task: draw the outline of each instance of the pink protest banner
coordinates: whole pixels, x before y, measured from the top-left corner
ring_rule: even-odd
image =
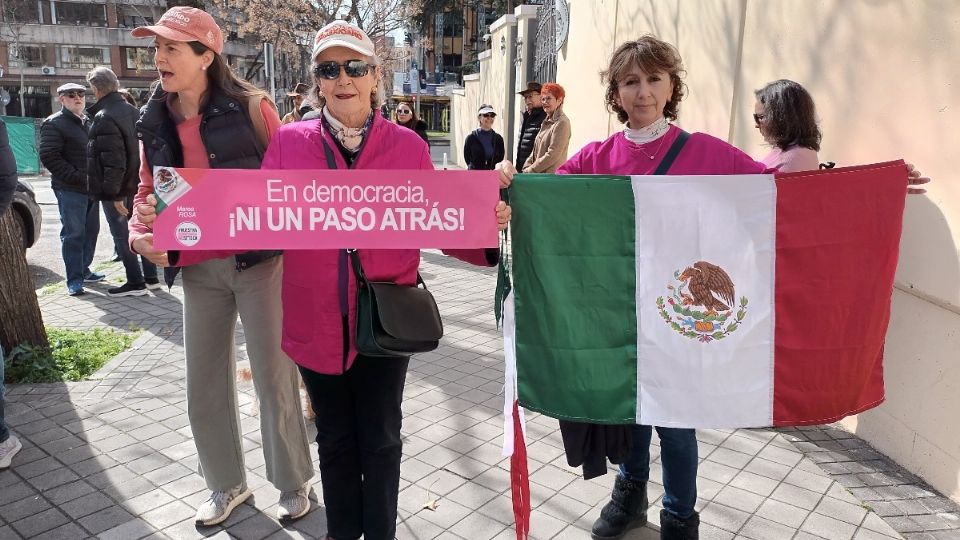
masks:
[[[499,197],[497,172],[490,171],[362,170],[257,170],[193,169],[158,167],[155,171],[154,185],[159,214],[154,225],[154,243],[157,248],[171,250],[325,249],[340,248],[470,248],[496,247],[498,243],[495,209]]]

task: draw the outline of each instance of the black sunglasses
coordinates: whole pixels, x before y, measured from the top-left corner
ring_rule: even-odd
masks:
[[[355,59],[356,60],[349,60],[342,64],[333,61],[321,62],[315,65],[313,69],[313,74],[319,78],[329,80],[336,80],[340,75],[341,66],[350,78],[359,78],[367,75],[372,65],[364,61]]]
[[[64,92],[61,94],[69,98],[83,97],[86,93],[82,91],[66,91],[68,92]]]
[[[397,109],[397,114],[411,114],[412,112],[411,110],[407,109]]]
[[[765,115],[763,114],[753,114],[753,120],[754,118],[756,124],[758,125],[765,119]]]
[[[485,118],[494,118],[497,116],[496,113],[485,113],[481,115],[479,115]]]

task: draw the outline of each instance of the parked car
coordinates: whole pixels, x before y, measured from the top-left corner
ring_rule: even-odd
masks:
[[[18,184],[12,200],[12,207],[18,219],[16,221],[19,227],[24,249],[32,247],[40,237],[42,218],[42,211],[36,200],[33,188],[30,183],[24,180],[18,180]]]

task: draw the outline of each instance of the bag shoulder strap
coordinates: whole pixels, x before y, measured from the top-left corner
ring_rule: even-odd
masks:
[[[333,170],[338,169],[337,163],[333,153],[333,151],[322,132],[321,134],[321,138],[327,163],[328,169]]]
[[[691,135],[687,132],[681,129],[677,138],[673,143],[653,174],[656,175],[664,175],[668,172],[674,161]]]
[[[359,286],[364,287],[368,282],[362,267],[358,251],[354,249],[348,249],[347,252],[351,260],[351,264]],[[425,282],[419,272],[417,272],[417,286],[422,285],[424,289],[427,289]]]
[[[269,137],[263,115],[261,111],[261,103],[264,98],[262,95],[255,95],[248,98],[248,112],[258,141],[265,150],[269,144]]]

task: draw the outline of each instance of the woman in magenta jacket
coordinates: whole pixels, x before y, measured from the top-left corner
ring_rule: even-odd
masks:
[[[363,538],[370,540],[395,538],[401,454],[401,401],[409,357],[369,358],[355,352],[356,282],[345,250],[293,250],[284,252],[282,348],[298,365],[315,410],[320,467],[329,538],[340,540]],[[427,144],[413,131],[384,119],[378,109],[383,95],[380,70],[372,41],[360,28],[338,20],[319,30],[313,51],[314,98],[322,107],[321,119],[284,125],[273,139],[262,164],[263,169],[329,169],[325,147],[338,169],[433,169]],[[365,274],[372,281],[388,281],[414,286],[419,262],[419,249],[358,250]],[[500,257],[498,249],[448,250],[448,254],[481,266],[494,266]],[[504,229],[509,218],[509,208],[502,202],[490,213]]]

